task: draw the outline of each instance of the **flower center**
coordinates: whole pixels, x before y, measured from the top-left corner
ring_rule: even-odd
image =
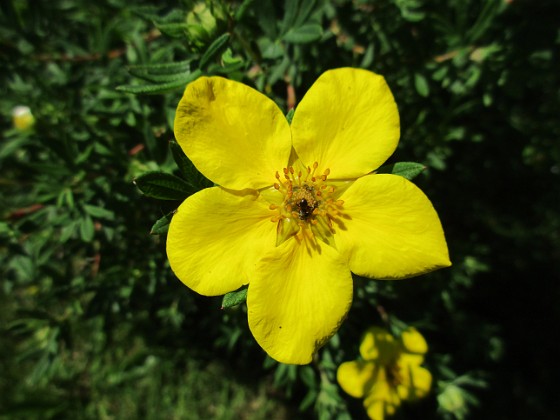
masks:
[[[400,373],[400,368],[396,362],[394,362],[389,364],[384,367],[387,381],[392,387],[395,387],[399,385],[403,382],[403,378],[401,372]]]
[[[314,244],[316,236],[332,246],[332,236],[335,232],[334,225],[339,222],[339,218],[342,214],[344,201],[335,198],[336,186],[327,181],[330,170],[326,169],[323,174],[317,175],[318,162],[315,162],[312,167],[307,167],[305,171],[296,171],[292,166],[283,169],[282,174],[277,171],[275,175],[277,181],[274,185],[274,189],[283,194],[283,200],[281,205],[272,204],[269,209],[274,210],[278,213],[270,219],[274,222],[278,222],[277,234],[277,246],[294,235],[299,242],[309,240]]]

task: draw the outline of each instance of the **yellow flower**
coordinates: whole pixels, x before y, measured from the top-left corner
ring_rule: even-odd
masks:
[[[337,373],[337,380],[345,392],[356,398],[364,398],[364,405],[370,418],[374,420],[383,420],[385,415],[393,415],[402,401],[412,401],[423,397],[427,395],[431,387],[432,377],[429,371],[420,366],[423,361],[423,355],[427,352],[428,346],[422,335],[415,328],[408,328],[397,340],[383,328],[373,327],[367,331],[360,346],[360,353],[363,359],[344,363],[339,366]]]
[[[351,305],[353,290],[351,272],[370,278],[391,279],[410,277],[450,265],[446,243],[439,219],[429,200],[414,184],[399,176],[373,173],[395,150],[399,136],[399,115],[392,95],[383,77],[364,70],[344,68],[324,72],[309,90],[297,108],[290,126],[282,112],[272,100],[246,85],[219,77],[202,77],[188,85],[178,106],[175,121],[175,134],[179,144],[200,172],[219,186],[203,190],[185,199],[171,221],[167,242],[167,254],[173,271],[184,284],[202,295],[215,296],[227,293],[249,284],[247,299],[249,327],[257,341],[271,357],[283,363],[305,364],[311,361],[314,353],[337,331]]]

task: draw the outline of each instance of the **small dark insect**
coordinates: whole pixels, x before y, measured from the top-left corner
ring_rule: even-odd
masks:
[[[309,218],[312,215],[314,208],[313,206],[309,206],[307,200],[304,198],[298,202],[299,212],[299,217],[301,220],[305,220]]]

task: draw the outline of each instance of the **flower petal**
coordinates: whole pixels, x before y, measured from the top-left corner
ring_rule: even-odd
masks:
[[[334,179],[356,178],[377,169],[395,151],[400,134],[400,125],[398,111],[392,94],[383,77],[367,70],[348,68],[342,68],[324,72],[311,87],[297,107],[291,124],[293,141],[293,145],[300,159],[308,165],[319,162],[319,174],[329,167],[330,171],[329,178]]]
[[[366,409],[368,417],[372,420],[383,420],[385,416],[385,407],[386,403],[382,400],[367,400],[363,402]]]
[[[351,271],[359,275],[371,278],[384,279],[405,278],[425,273],[451,265],[444,235],[438,216],[431,203],[421,190],[401,176],[382,174],[372,174],[359,179],[340,197],[344,202],[344,211],[347,217],[342,219],[334,236],[337,248],[348,257]]]
[[[420,354],[406,353],[401,353],[398,361],[398,365],[401,369],[404,365],[404,369],[408,369],[408,366],[414,366],[412,365],[418,366],[422,364],[424,360],[424,355]]]
[[[428,350],[428,346],[426,340],[414,327],[410,327],[402,332],[400,339],[401,339],[402,345],[405,350],[410,353],[421,354],[421,355],[425,354]]]
[[[419,399],[424,397],[430,392],[432,381],[432,376],[430,372],[423,367],[416,365],[408,365],[407,368],[403,369],[403,382],[397,388],[397,393],[402,400],[407,400],[409,401]]]
[[[367,393],[366,397],[364,400],[364,405],[370,418],[384,418],[379,416],[379,408],[374,408],[379,406],[383,407],[383,415],[393,415],[396,411],[397,407],[399,407],[401,403],[399,396],[394,388],[385,380],[376,381]],[[373,414],[379,417],[372,417],[372,414]]]
[[[234,290],[249,282],[251,273],[264,250],[275,248],[276,224],[270,221],[271,213],[264,201],[252,194],[233,193],[218,187],[212,187],[201,191],[186,199],[178,209],[171,220],[167,240],[167,253],[172,270],[183,283],[198,293],[209,296],[221,295]]]
[[[174,126],[175,135],[179,144],[200,172],[212,181],[224,187],[237,190],[248,188],[256,189],[272,185],[275,181],[274,173],[287,165],[291,150],[291,137],[289,125],[284,115],[274,102],[259,92],[241,83],[218,77],[202,77],[188,85],[178,106]]]
[[[306,241],[300,243],[295,237],[281,244],[262,258],[251,281],[247,299],[249,326],[256,340],[271,357],[282,363],[297,364],[306,364],[311,362],[314,354],[331,336],[335,334],[348,311],[352,300],[352,278],[346,262],[335,249],[319,242],[312,249]]]
[[[358,360],[356,361],[344,362],[339,367],[337,371],[337,380],[342,389],[351,396],[357,398],[362,398],[368,392],[379,373],[379,365],[368,361]]]
[[[395,358],[399,350],[396,342],[391,334],[387,331],[379,327],[372,327],[365,332],[360,345],[360,355],[366,360],[376,360],[383,365],[388,363]]]

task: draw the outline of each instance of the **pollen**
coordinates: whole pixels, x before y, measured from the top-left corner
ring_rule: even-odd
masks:
[[[344,216],[343,201],[335,199],[334,195],[337,189],[329,180],[330,169],[325,169],[322,173],[318,173],[319,163],[315,161],[312,166],[308,166],[304,169],[297,169],[292,166],[287,167],[275,172],[274,177],[276,181],[272,187],[282,194],[282,204],[272,204],[269,208],[276,213],[271,218],[271,222],[278,223],[277,234],[277,246],[293,236],[300,242],[316,243],[317,237],[327,243],[332,244],[332,237],[335,232],[334,227],[339,218]]]

